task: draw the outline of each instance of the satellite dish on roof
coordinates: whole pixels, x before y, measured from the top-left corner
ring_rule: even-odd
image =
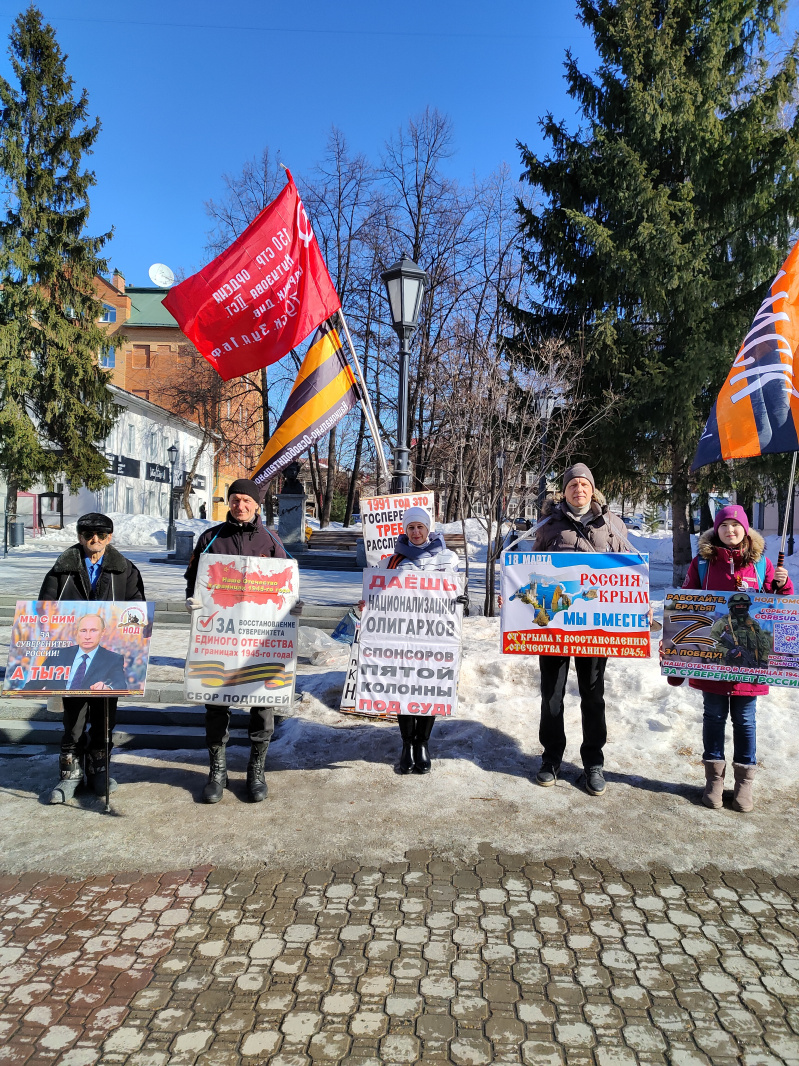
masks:
[[[175,283],[175,277],[173,272],[167,265],[160,263],[155,263],[148,269],[149,276],[154,285],[161,288],[169,288]]]

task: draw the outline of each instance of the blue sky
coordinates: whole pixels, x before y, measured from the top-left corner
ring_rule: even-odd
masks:
[[[587,69],[595,60],[590,36],[576,18],[574,0],[403,0],[402,4],[357,0],[225,4],[208,0],[141,0],[129,5],[94,5],[81,0],[41,0],[38,6],[55,29],[77,87],[88,89],[91,111],[104,125],[90,163],[99,180],[92,196],[91,233],[116,228],[109,262],[123,271],[129,284],[148,285],[147,267],[156,260],[190,273],[202,266],[209,223],[203,203],[222,194],[222,173],[238,173],[243,163],[268,145],[291,167],[298,184],[322,154],[331,126],[339,126],[353,148],[376,160],[387,136],[429,104],[448,114],[454,122],[455,152],[448,165],[452,176],[486,175],[503,161],[520,171],[516,140],[541,147],[537,119],[549,109],[572,125],[575,110],[564,89],[563,57],[569,47]],[[4,39],[23,4],[0,0],[0,35]],[[5,46],[0,57],[0,73],[9,75]],[[792,0],[789,22],[796,25],[798,0]]]

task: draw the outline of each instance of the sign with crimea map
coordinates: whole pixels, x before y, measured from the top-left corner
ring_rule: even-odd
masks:
[[[296,670],[297,620],[289,612],[300,596],[297,562],[293,560],[205,554],[200,557],[195,593],[202,601],[203,608],[192,612],[191,640],[186,660],[185,693],[187,701],[198,702],[271,706],[276,709],[292,707]]]

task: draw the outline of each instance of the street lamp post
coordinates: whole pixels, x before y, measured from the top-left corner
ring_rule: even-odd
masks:
[[[541,441],[541,469],[539,481],[537,505],[538,517],[540,522],[542,511],[543,503],[546,496],[547,486],[546,461],[547,455],[547,444],[548,426],[557,404],[557,396],[555,390],[549,385],[545,385],[538,399],[539,410],[543,421]]]
[[[174,504],[174,476],[175,466],[178,455],[178,447],[174,444],[168,448],[167,453],[170,465],[169,519],[167,533],[167,551],[174,551],[176,546]]]
[[[429,275],[404,254],[399,261],[381,275],[386,288],[392,319],[392,324],[400,340],[397,433],[397,444],[394,450],[394,473],[391,484],[391,493],[407,493],[410,488],[408,433],[408,405],[409,398],[408,369],[409,341],[418,324],[419,309]]]

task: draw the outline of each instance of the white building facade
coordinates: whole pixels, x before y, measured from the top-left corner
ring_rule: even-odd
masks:
[[[108,460],[108,474],[113,483],[98,492],[83,488],[72,494],[63,484],[64,524],[73,522],[81,515],[90,511],[147,515],[168,520],[170,480],[172,473],[168,450],[173,445],[178,449],[174,468],[174,487],[179,490],[184,484],[203,440],[203,431],[195,424],[179,417],[147,400],[114,386],[108,386],[115,402],[122,410],[105,443],[104,450]],[[208,516],[212,515],[213,465],[215,442],[211,441],[202,449],[193,480],[190,500],[194,519],[201,516],[201,505]],[[29,494],[21,494],[18,503],[18,516],[29,530],[33,524],[33,500]],[[42,517],[45,527],[56,524],[56,506],[52,500],[45,498]],[[181,495],[175,514],[176,518],[187,518]],[[34,494],[45,493],[45,485],[36,485],[30,491]],[[56,484],[56,491],[62,491],[62,485]]]

